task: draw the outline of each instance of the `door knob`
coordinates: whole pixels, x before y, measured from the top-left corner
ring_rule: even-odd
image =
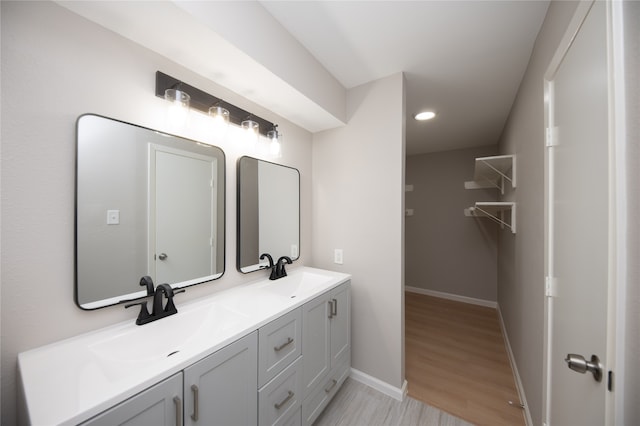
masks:
[[[166,253],[162,253],[157,257],[161,260],[165,260],[168,256]]]
[[[594,378],[597,382],[601,382],[602,378],[602,366],[599,359],[596,355],[592,355],[590,361],[587,361],[583,356],[575,354],[568,354],[565,360],[569,368],[575,371],[583,374],[588,371],[592,373]]]

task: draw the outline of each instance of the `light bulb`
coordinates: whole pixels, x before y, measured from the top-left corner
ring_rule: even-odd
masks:
[[[258,139],[259,131],[259,124],[253,120],[247,119],[241,123],[241,126],[244,131],[246,140],[251,143],[256,143]]]
[[[415,115],[414,118],[419,121],[429,120],[434,118],[436,115],[436,113],[432,111],[424,111]]]
[[[175,89],[166,89],[164,97],[169,103],[167,111],[167,118],[170,126],[175,129],[178,129],[186,125],[189,111],[190,96],[185,92]]]
[[[281,153],[281,136],[278,131],[274,129],[268,132],[267,133],[267,138],[269,142],[269,147],[270,155],[275,158],[280,157]]]

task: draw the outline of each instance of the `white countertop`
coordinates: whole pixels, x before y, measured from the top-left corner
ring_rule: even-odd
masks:
[[[351,275],[306,267],[290,269],[288,277],[273,281],[265,279],[235,287],[201,299],[181,304],[178,297],[176,303],[179,313],[139,327],[131,320],[21,353],[18,357],[20,383],[30,423],[35,425],[54,424],[73,425],[82,422],[131,397],[257,329],[283,314],[300,306],[309,300],[349,280]]]

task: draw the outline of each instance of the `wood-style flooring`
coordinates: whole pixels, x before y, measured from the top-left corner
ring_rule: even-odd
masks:
[[[334,398],[314,423],[314,426],[415,426],[419,425],[430,426],[474,426],[449,414],[409,397],[407,397],[401,402],[371,388],[352,379],[348,378]]]
[[[409,396],[474,424],[491,426],[508,425],[525,425],[523,410],[508,403],[520,403],[511,366],[509,361],[500,327],[496,309],[443,299],[410,292],[405,293],[405,369]]]

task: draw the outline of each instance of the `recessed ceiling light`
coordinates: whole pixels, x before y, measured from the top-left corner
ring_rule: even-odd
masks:
[[[436,113],[432,111],[426,111],[418,113],[414,117],[415,119],[421,121],[433,119],[436,115]]]

